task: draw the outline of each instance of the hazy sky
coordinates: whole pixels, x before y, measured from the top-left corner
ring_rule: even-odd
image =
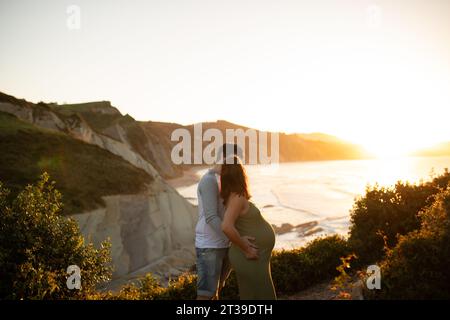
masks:
[[[178,122],[184,124],[222,119],[261,129],[291,132],[324,132],[362,143],[373,149],[407,149],[450,138],[450,0],[399,1],[365,0],[291,0],[244,0],[124,1],[0,0],[0,91],[33,101],[78,102],[108,99],[124,113],[128,113],[137,119]],[[73,11],[67,12],[69,5],[76,5],[80,10],[80,29],[73,29]]]

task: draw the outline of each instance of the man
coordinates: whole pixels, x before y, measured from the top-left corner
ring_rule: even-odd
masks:
[[[217,177],[220,173],[222,164],[225,158],[229,155],[233,154],[242,157],[242,150],[235,144],[224,144],[218,151],[215,165],[201,178],[197,190],[199,217],[196,229],[196,237],[195,242],[197,258],[197,300],[203,300],[218,299],[219,293],[231,271],[228,259],[228,250],[230,242],[223,232],[221,225],[225,209],[219,194],[219,187]],[[243,236],[252,248],[256,257],[258,248],[251,242],[255,238]]]

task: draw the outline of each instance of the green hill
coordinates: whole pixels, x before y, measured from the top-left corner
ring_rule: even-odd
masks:
[[[35,181],[43,171],[47,171],[53,180],[57,181],[57,187],[64,196],[65,213],[75,213],[95,208],[103,204],[101,197],[106,195],[123,194],[134,194],[144,190],[145,184],[151,182],[152,178],[144,171],[133,166],[121,158],[96,146],[74,139],[64,134],[40,128],[20,120],[14,116],[0,111],[0,172],[0,178],[13,193],[22,189],[24,185]]]
[[[58,114],[68,116],[78,114],[88,123],[90,127],[100,133],[107,128],[116,123],[123,117],[119,111],[111,105],[110,101],[102,101],[98,102],[84,103],[77,104],[73,104],[53,105],[52,110]]]

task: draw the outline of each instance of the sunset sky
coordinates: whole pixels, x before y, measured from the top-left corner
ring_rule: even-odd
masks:
[[[47,102],[70,103],[109,99],[121,112],[130,114],[138,120],[171,121],[185,124],[222,119],[260,129],[290,132],[325,132],[361,144],[378,153],[402,152],[450,139],[450,0],[406,0],[398,1],[376,0],[335,0],[293,1],[279,0],[123,1],[0,0],[0,91],[35,102],[42,100]],[[68,28],[68,19],[73,18],[73,12],[66,12],[70,4],[80,8],[80,29]]]

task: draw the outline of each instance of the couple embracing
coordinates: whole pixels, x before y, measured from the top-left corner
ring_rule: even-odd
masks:
[[[277,299],[270,271],[270,258],[275,242],[275,235],[271,226],[262,216],[258,208],[251,202],[246,173],[240,158],[242,152],[238,146],[233,144],[224,144],[218,151],[215,165],[201,178],[197,189],[199,217],[196,229],[196,237],[195,242],[197,258],[197,299],[205,300],[218,298],[219,293],[232,269],[235,271],[239,289],[239,295],[241,300],[270,300]]]

